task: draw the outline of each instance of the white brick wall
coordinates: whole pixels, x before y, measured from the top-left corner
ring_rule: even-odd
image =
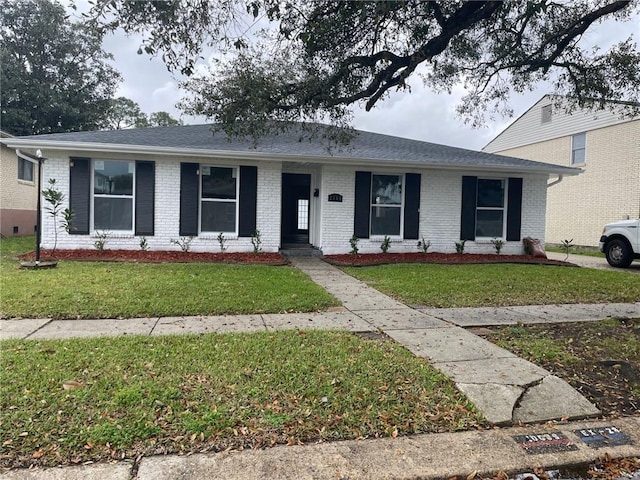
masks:
[[[146,237],[150,250],[181,250],[170,240],[179,240],[180,159],[163,157],[155,158],[126,155],[111,156],[102,158],[129,160],[152,160],[156,162],[155,179],[155,235]],[[257,226],[261,234],[263,252],[277,252],[280,244],[280,229],[281,163],[261,164],[258,168],[258,193]],[[50,178],[55,178],[57,186],[65,195],[64,209],[69,206],[69,152],[47,152],[48,160],[44,163],[43,178],[45,182]],[[70,235],[60,229],[58,233],[57,249],[93,249],[97,236],[95,232],[90,235]],[[112,233],[107,237],[106,249],[139,249],[140,237],[132,235],[121,235]],[[191,252],[220,252],[219,243],[215,235],[194,237],[191,243]],[[43,216],[43,227],[42,244],[44,248],[52,248],[54,244],[53,220],[45,212]],[[229,238],[226,243],[229,252],[252,251],[251,238]],[[228,162],[199,158],[189,158],[188,161],[209,164],[227,166]],[[242,165],[251,165],[248,161]]]
[[[435,170],[414,171],[421,174],[420,238],[431,242],[430,252],[455,253],[455,243],[460,237],[460,220],[463,173]],[[321,248],[325,254],[347,253],[350,249],[349,240],[353,234],[353,224],[355,185],[355,171],[362,168],[326,166],[322,172],[322,203],[323,219]],[[546,176],[527,176],[523,181],[522,237],[530,236],[544,240],[544,231],[546,200]],[[466,241],[465,253],[494,253],[494,246],[489,242]],[[398,240],[392,242],[389,252],[418,252],[417,240]],[[379,253],[382,238],[360,239],[358,246],[360,253]],[[506,254],[523,254],[523,247],[521,241],[505,242],[502,252]],[[328,193],[339,193],[343,195],[343,203],[327,202]],[[465,174],[482,176],[483,172],[470,172]],[[508,178],[510,174],[495,175],[496,178]],[[388,173],[407,173],[397,171]]]
[[[455,252],[455,242],[459,240],[461,199],[462,173],[436,170],[414,170],[421,176],[420,236],[431,243],[430,252]],[[363,168],[326,165],[318,171],[319,180],[321,220],[318,246],[327,254],[349,252],[353,226],[355,183],[355,171]],[[149,247],[155,250],[180,250],[180,247],[171,243],[171,239],[179,239],[180,158],[120,155],[107,158],[129,160],[154,160],[156,164],[156,186],[155,235],[146,237]],[[277,162],[258,164],[258,190],[257,227],[261,233],[263,252],[277,252],[280,245],[281,193],[282,163]],[[543,240],[546,202],[546,176],[524,177],[523,193],[522,236],[531,236]],[[65,207],[68,207],[69,181],[69,152],[47,152],[43,181],[55,177],[59,189],[65,193]],[[58,249],[93,248],[97,235],[69,235],[62,231],[58,232]],[[117,236],[113,233],[107,240],[106,249],[139,249],[140,238],[132,235]],[[194,238],[190,247],[193,252],[219,251],[219,245],[215,235]],[[252,250],[251,238],[227,238],[228,252]],[[417,240],[402,240],[393,241],[389,252],[418,252]],[[54,234],[51,218],[45,215],[43,222],[43,246],[50,249],[53,245]],[[361,252],[379,253],[382,238],[361,239],[358,246]],[[471,253],[492,253],[493,244],[468,241],[464,251]],[[508,242],[503,249],[504,254],[519,254],[523,252],[521,242]],[[228,162],[190,157],[188,161],[229,166]],[[329,202],[327,196],[332,193],[342,194],[343,202]],[[407,173],[399,170],[385,170],[390,173]],[[481,172],[469,172],[470,175],[481,175]],[[248,166],[252,162],[240,162]],[[494,175],[505,178],[510,175]]]

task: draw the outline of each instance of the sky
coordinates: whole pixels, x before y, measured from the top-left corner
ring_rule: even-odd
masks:
[[[422,80],[416,77],[411,79],[411,92],[393,92],[390,97],[378,103],[374,109],[367,113],[364,109],[355,109],[353,125],[357,129],[477,150],[482,148],[513,121],[550,90],[543,85],[531,92],[511,95],[510,105],[515,115],[510,118],[498,117],[479,128],[472,128],[456,115],[455,108],[464,94],[462,87],[455,88],[450,94],[436,94],[430,91],[422,84]],[[207,119],[182,116],[175,104],[183,96],[178,86],[178,80],[170,74],[161,59],[137,54],[140,38],[126,36],[119,31],[106,37],[103,43],[104,49],[115,56],[113,65],[121,73],[123,80],[117,91],[117,96],[125,96],[137,102],[146,114],[161,110],[166,111],[176,118],[182,118],[185,124],[204,123]],[[581,41],[604,48],[633,35],[636,42],[640,43],[640,15],[636,15],[630,22],[606,22],[587,32]]]

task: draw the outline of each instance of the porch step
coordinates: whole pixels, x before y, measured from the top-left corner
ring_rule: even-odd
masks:
[[[323,255],[321,250],[308,244],[284,244],[280,250],[281,254],[286,257],[319,257]]]

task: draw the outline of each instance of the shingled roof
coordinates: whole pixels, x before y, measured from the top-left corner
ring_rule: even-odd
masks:
[[[222,132],[213,132],[211,124],[192,125],[119,130],[62,133],[3,139],[4,143],[16,148],[48,148],[74,150],[123,152],[128,151],[173,154],[187,153],[211,156],[226,153],[245,154],[249,157],[271,157],[286,161],[315,161],[319,163],[340,160],[347,164],[351,161],[360,164],[364,161],[374,164],[389,164],[398,163],[449,168],[503,169],[509,171],[528,171],[552,174],[577,174],[581,170],[528,160],[369,132],[359,131],[346,147],[330,146],[320,135],[313,138],[305,137],[301,129],[292,129],[286,132],[260,138],[257,143],[250,139],[229,138]]]

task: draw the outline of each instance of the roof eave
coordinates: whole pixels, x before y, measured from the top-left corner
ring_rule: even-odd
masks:
[[[268,153],[246,150],[240,151],[184,148],[79,142],[49,141],[24,138],[4,138],[1,142],[11,148],[29,149],[42,149],[64,151],[78,151],[96,153],[102,153],[137,154],[190,157],[205,157],[218,159],[260,161],[287,161],[305,163],[340,164],[347,164],[358,167],[376,166],[385,167],[401,167],[411,169],[428,167],[446,170],[478,170],[496,172],[507,172],[552,175],[578,175],[582,170],[568,167],[555,167],[549,168],[545,165],[535,166],[519,166],[463,163],[457,164],[448,164],[435,161],[421,161],[393,160],[374,158],[364,158],[342,157],[307,155],[295,155],[279,153]]]

